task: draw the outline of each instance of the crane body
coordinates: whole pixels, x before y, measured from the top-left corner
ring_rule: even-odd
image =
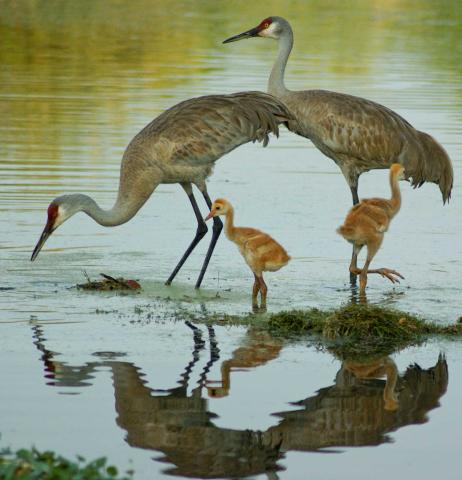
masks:
[[[316,147],[339,166],[352,192],[353,204],[358,203],[358,179],[361,174],[372,169],[387,169],[394,163],[400,163],[405,167],[406,177],[414,187],[419,187],[426,182],[438,183],[444,203],[449,200],[453,183],[453,170],[450,158],[442,146],[428,134],[419,131],[397,113],[382,105],[360,97],[324,90],[291,91],[286,88],[284,81],[285,68],[293,46],[293,33],[289,22],[281,17],[273,16],[264,20],[256,27],[225,40],[226,43],[258,36],[278,40],[279,50],[268,81],[268,92],[283,101],[293,115],[295,120],[288,123],[288,128],[295,133],[311,140]]]
[[[192,186],[196,186],[202,194],[210,210],[212,204],[206,188],[206,179],[212,174],[215,161],[239,146],[250,141],[257,141],[267,145],[270,133],[278,135],[278,126],[292,118],[287,109],[280,101],[268,94],[257,92],[243,92],[229,95],[213,95],[189,99],[174,106],[164,112],[147,125],[131,140],[124,153],[121,164],[118,193],[114,206],[108,210],[104,210],[89,196],[82,194],[63,195],[54,199],[49,205],[47,223],[30,259],[35,260],[46,240],[57,227],[77,212],[83,211],[102,226],[115,226],[128,222],[146,202],[159,184],[179,183],[189,197],[197,222],[196,235],[166,283],[170,284],[185,261],[208,230],[194,196]],[[198,289],[223,226],[220,218],[214,218],[212,239],[196,285]]]

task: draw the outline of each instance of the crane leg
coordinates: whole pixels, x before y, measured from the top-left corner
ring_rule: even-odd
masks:
[[[201,284],[210,260],[219,237],[223,228],[223,223],[218,216],[213,218],[212,238],[209,247],[203,264],[198,278],[196,282],[195,288],[199,289]],[[210,198],[206,189],[203,189],[202,193],[205,200],[209,209],[211,209],[212,203]]]
[[[188,187],[183,186],[187,194],[192,206],[195,215],[198,223],[196,234],[194,238],[171,274],[165,284],[169,286],[191,253],[200,241],[205,235],[207,233],[208,229],[202,217],[198,206],[190,186]]]
[[[355,205],[359,203],[358,189],[357,185],[355,185],[350,187],[352,195],[353,205]]]

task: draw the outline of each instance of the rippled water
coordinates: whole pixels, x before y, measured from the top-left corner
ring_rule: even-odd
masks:
[[[224,363],[254,341],[250,330],[216,328],[220,359],[209,352],[206,328],[202,333],[207,347],[194,350],[192,331],[182,323],[150,321],[169,310],[248,312],[251,277],[233,245],[222,238],[199,293],[193,289],[207,245],[199,245],[170,288],[162,285],[195,232],[195,220],[184,192],[176,185],[160,187],[131,223],[108,230],[79,214],[55,232],[34,264],[28,260],[45,222],[47,204],[58,194],[84,191],[108,208],[115,199],[121,155],[129,140],[150,120],[172,104],[197,95],[265,88],[277,45],[260,39],[222,46],[222,39],[249,28],[269,14],[285,15],[295,30],[295,44],[285,80],[290,88],[323,88],[364,96],[396,110],[418,128],[433,134],[445,147],[453,160],[456,181],[451,202],[443,207],[437,186],[425,185],[417,191],[403,184],[403,204],[374,263],[399,270],[407,278],[396,288],[379,277],[368,281],[368,301],[394,306],[439,322],[454,322],[460,315],[462,268],[461,224],[462,204],[458,181],[462,168],[462,8],[459,2],[402,1],[304,2],[178,2],[173,13],[170,2],[0,1],[0,109],[3,120],[0,130],[0,297],[2,388],[2,443],[19,447],[32,443],[68,454],[107,455],[127,467],[131,459],[138,478],[152,478],[164,470],[185,476],[244,476],[285,468],[280,478],[306,478],[306,472],[317,475],[350,471],[356,461],[365,466],[387,465],[391,455],[406,475],[430,478],[452,455],[458,426],[451,421],[461,389],[456,380],[419,385],[432,398],[414,410],[403,400],[397,413],[383,412],[383,381],[361,382],[359,387],[333,382],[341,364],[330,355],[302,345],[272,345],[275,339],[263,339],[263,357],[244,366],[250,371],[231,375],[232,387],[227,396],[209,398],[206,380],[219,379]],[[348,284],[349,246],[335,232],[351,203],[350,193],[337,167],[306,140],[285,131],[265,149],[255,145],[244,145],[219,161],[208,185],[210,195],[230,198],[236,207],[236,223],[258,227],[273,234],[294,258],[287,268],[268,277],[270,310],[311,306],[331,309],[351,300]],[[406,369],[417,360],[425,371],[437,365],[440,349],[445,350],[450,373],[460,367],[460,346],[434,343],[393,356],[399,371],[398,391],[408,392]],[[140,279],[142,294],[132,296],[94,295],[69,288],[84,281],[83,270],[95,279],[100,272]],[[375,171],[360,177],[360,196],[388,196],[387,171]],[[213,458],[174,445],[208,442],[223,452],[210,451]],[[343,455],[307,455],[321,448],[346,449]],[[139,412],[123,410],[131,395],[140,402]],[[389,439],[396,443],[358,450],[346,447],[382,444]],[[348,414],[362,408],[369,413],[366,420]],[[241,459],[239,470],[231,470],[231,459]],[[431,419],[424,427],[401,427],[425,421]],[[182,380],[191,361],[191,379]],[[331,436],[323,422],[335,423]],[[434,411],[442,397],[445,407]],[[418,450],[425,460],[415,461]]]

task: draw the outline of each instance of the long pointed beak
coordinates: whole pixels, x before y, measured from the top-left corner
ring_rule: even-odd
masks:
[[[231,37],[223,41],[223,44],[229,43],[253,37],[258,36],[259,31],[260,31],[258,27],[254,27],[254,28]]]
[[[35,247],[31,257],[31,261],[35,260],[39,253],[49,236],[53,233],[53,229],[47,224],[44,229],[40,237],[40,238]]]
[[[211,211],[204,219],[204,221],[207,221],[214,217],[214,212]]]

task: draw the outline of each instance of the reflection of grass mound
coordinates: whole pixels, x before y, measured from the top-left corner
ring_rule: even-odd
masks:
[[[349,305],[337,310],[328,312],[315,309],[286,311],[270,315],[268,322],[269,328],[275,333],[292,336],[292,335],[309,334],[316,335],[320,341],[331,349],[337,350],[340,355],[359,353],[376,352],[387,353],[423,341],[429,334],[440,334],[456,336],[462,335],[462,324],[442,326],[427,322],[412,315],[399,311],[376,306],[358,305]]]

